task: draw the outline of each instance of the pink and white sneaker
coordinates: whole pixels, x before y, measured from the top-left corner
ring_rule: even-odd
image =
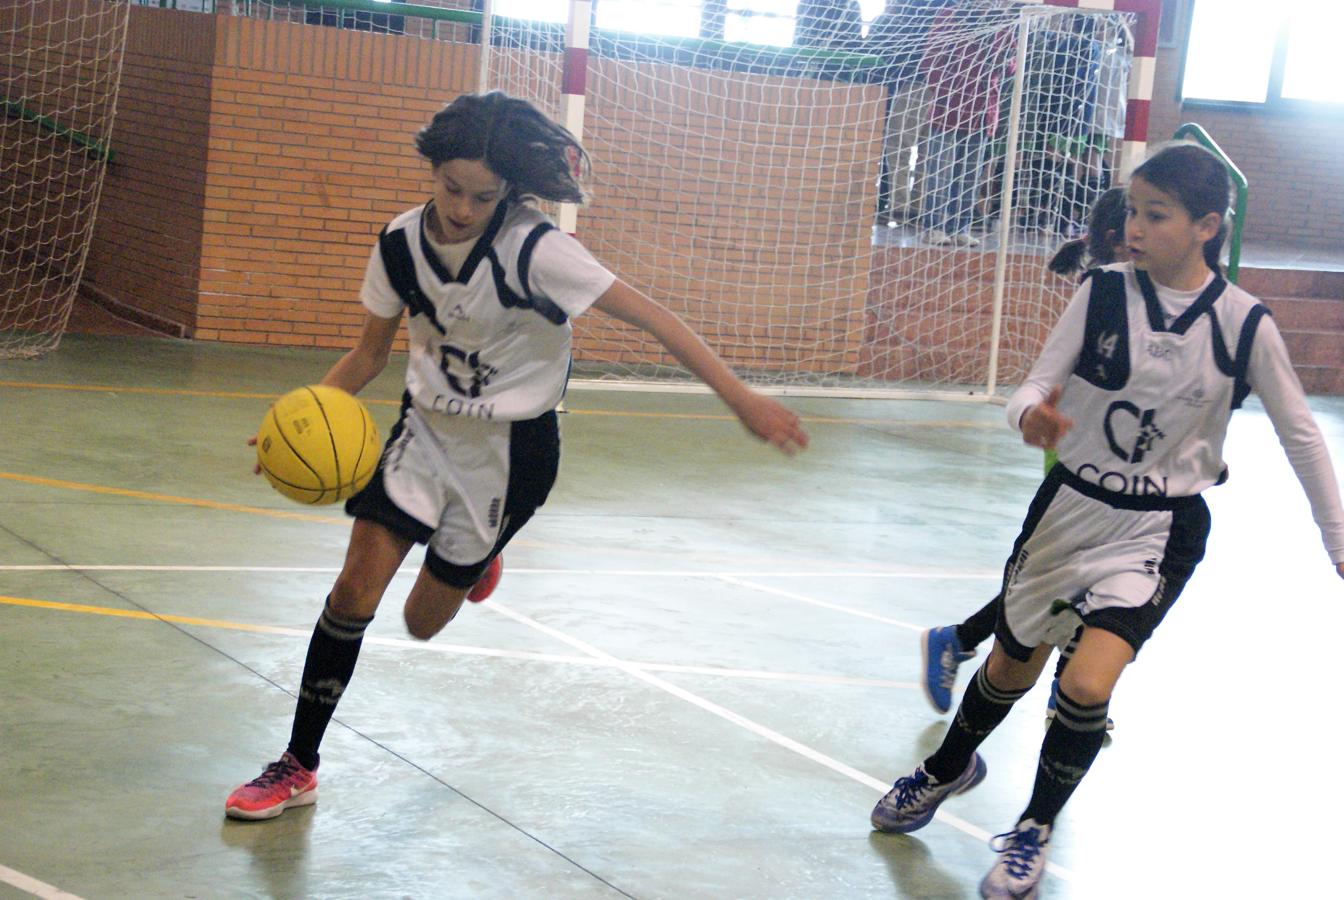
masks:
[[[269,764],[260,776],[237,788],[230,794],[226,802],[226,815],[232,818],[258,820],[274,818],[288,808],[313,804],[318,799],[316,770],[305,769],[290,752],[285,752],[279,761]]]

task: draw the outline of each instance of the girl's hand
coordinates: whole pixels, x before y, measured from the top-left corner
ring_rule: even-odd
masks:
[[[1057,405],[1062,394],[1062,388],[1057,386],[1052,389],[1044,401],[1028,409],[1021,419],[1021,427],[1024,443],[1047,450],[1054,450],[1058,442],[1073,425],[1074,421],[1058,411]]]
[[[257,437],[254,435],[246,440],[246,444],[254,448],[257,443]],[[254,464],[253,471],[254,475],[259,475],[261,472],[260,462],[258,461]]]
[[[792,455],[808,446],[808,435],[801,425],[798,415],[772,399],[748,390],[738,403],[734,405],[734,410],[745,427],[760,439],[775,446],[787,455]]]
[[[1339,563],[1336,567],[1337,573],[1341,578],[1344,578],[1344,563]]]

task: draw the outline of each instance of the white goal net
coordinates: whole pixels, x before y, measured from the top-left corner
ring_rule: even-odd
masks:
[[[999,0],[928,3],[909,16],[882,16],[863,27],[805,36],[791,22],[751,9],[780,4],[651,2],[641,6],[642,21],[672,22],[691,11],[700,35],[662,37],[605,28],[600,3],[583,70],[582,139],[594,161],[593,203],[578,212],[577,234],[613,271],[681,315],[750,382],[786,392],[989,394],[1022,378],[1074,284],[1048,272],[1045,265],[1059,243],[1080,234],[1091,202],[1117,177],[1118,153],[1124,134],[1133,16]],[[572,3],[555,0],[551,22],[493,16],[486,86],[533,99],[560,122],[573,121],[574,71],[565,79],[566,19]],[[688,376],[650,340],[601,316],[576,321],[575,378],[680,382]],[[781,31],[807,47],[746,44]]]
[[[478,86],[526,98],[578,133],[593,160],[592,203],[579,210],[548,209],[616,274],[678,313],[750,383],[777,391],[990,397],[1023,377],[1074,285],[1045,267],[1057,245],[1080,233],[1092,201],[1120,175],[1122,150],[1132,159],[1136,138],[1125,136],[1130,82],[1151,82],[1151,68],[1131,80],[1136,15],[1066,5],[1074,0],[923,0],[891,5],[907,12],[836,23],[795,21],[796,0],[432,0],[435,6],[290,0],[242,5],[253,16],[463,44],[462,64],[478,64]],[[575,322],[575,378],[584,382],[685,385],[693,379],[649,337],[596,314]],[[864,0],[871,16],[884,6]]]
[[[104,175],[112,155],[110,139],[125,42],[129,5],[125,0],[8,0],[0,5],[0,357],[37,356],[56,348],[66,326],[88,249]]]

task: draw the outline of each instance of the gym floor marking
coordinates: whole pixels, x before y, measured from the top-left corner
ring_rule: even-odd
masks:
[[[64,383],[49,383],[0,380],[0,388],[134,394],[160,396],[182,396],[225,399],[275,400],[281,394],[262,392],[238,392],[108,385],[87,385]],[[1002,424],[997,421],[948,420],[906,420],[826,417],[802,415],[801,419],[804,423],[865,426],[968,429],[1002,429]],[[585,410],[566,407],[563,413],[571,415],[607,417],[718,421],[737,421],[737,417],[729,414],[653,412],[610,410]],[[389,400],[362,398],[369,405],[400,407],[401,399]]]
[[[0,864],[0,883],[5,883],[43,900],[82,900],[78,896],[61,890],[53,886],[13,869]]]
[[[275,518],[331,524],[348,524],[350,520],[344,517],[327,516],[195,498],[183,497],[129,489],[5,472],[0,472],[1,479],[47,487],[109,495],[156,502],[177,504],[217,510],[247,513]]]
[[[305,639],[311,638],[311,630],[152,612],[0,595],[0,605],[148,621],[157,621],[225,630],[295,637]],[[912,690],[920,688],[918,683],[832,675],[780,672],[723,667],[623,661],[623,665],[651,671],[708,675],[721,677]],[[614,667],[613,663],[595,657],[500,649],[435,641],[429,642],[373,636],[366,636],[363,643],[447,655],[466,655],[598,667]]]
[[[56,489],[79,491],[216,510],[249,514],[294,521],[309,522],[350,527],[350,517],[323,515],[172,495],[0,471],[0,479]],[[665,551],[643,548],[609,547],[608,552],[614,555],[629,555],[647,558],[685,559],[685,554],[679,551]],[[518,538],[511,542],[513,546],[587,553],[591,547]],[[721,558],[701,552],[696,558],[703,562],[723,562],[744,566],[749,560],[739,556]],[[901,572],[901,568],[877,564],[867,564],[869,571],[877,577],[893,572]],[[919,570],[928,578],[984,577],[944,573],[939,570],[926,568]],[[791,555],[787,561],[792,564],[805,563],[823,566],[831,563],[826,560],[810,561]],[[763,556],[750,558],[759,563],[778,562],[778,557]],[[996,573],[992,577],[997,580],[1001,575]]]
[[[883,794],[889,789],[886,783],[735,712],[660,678],[644,665],[620,659],[562,631],[543,624],[496,601],[482,605],[483,609],[502,615],[574,648],[597,664],[615,668],[630,676],[843,776]],[[309,632],[296,629],[228,623],[217,620],[161,615],[144,612],[0,596],[0,603],[23,606],[110,615],[120,617],[217,627],[235,627],[239,630],[282,634],[307,637]],[[989,841],[990,833],[955,815],[939,809],[935,818],[980,841]],[[432,644],[369,637],[371,643],[409,644],[420,649],[436,646]],[[1048,871],[1065,880],[1073,880],[1072,871],[1053,863],[1047,863]],[[792,592],[780,592],[794,599],[807,599]],[[453,652],[451,645],[440,645],[444,652]],[[513,652],[497,650],[498,656]]]

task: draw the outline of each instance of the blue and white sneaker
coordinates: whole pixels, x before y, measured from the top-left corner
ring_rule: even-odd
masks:
[[[931,821],[939,805],[950,796],[968,791],[980,783],[985,777],[987,768],[981,756],[976,753],[962,774],[948,783],[938,783],[925,772],[922,764],[909,776],[898,779],[891,790],[879,801],[872,811],[870,820],[874,829],[885,832],[906,833],[917,830]]]
[[[1057,677],[1052,681],[1050,693],[1047,703],[1046,714],[1047,720],[1055,718],[1057,706],[1056,697],[1058,690],[1059,680]],[[1115,721],[1108,715],[1106,723],[1106,731],[1109,732],[1115,730]]]
[[[976,655],[974,649],[967,651],[963,650],[957,637],[955,625],[925,630],[921,637],[923,668],[923,688],[930,703],[939,713],[946,713],[950,710],[958,665]]]
[[[1028,819],[1019,823],[1013,831],[995,836],[989,844],[999,855],[997,862],[980,884],[980,897],[995,900],[1032,900],[1038,896],[1039,886],[1045,872],[1051,827]]]

